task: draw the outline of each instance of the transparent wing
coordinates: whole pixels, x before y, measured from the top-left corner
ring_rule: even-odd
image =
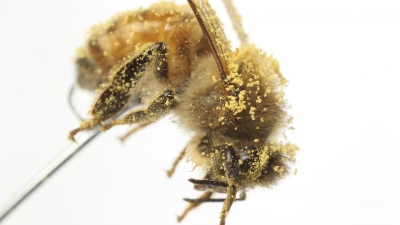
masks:
[[[226,37],[224,33],[223,29],[218,18],[217,19],[216,13],[211,7],[207,0],[187,0],[192,9],[203,31],[203,32],[209,43],[220,73],[221,79],[224,83],[226,82],[227,74],[229,74],[228,67],[229,58],[231,57],[232,53],[230,43]]]

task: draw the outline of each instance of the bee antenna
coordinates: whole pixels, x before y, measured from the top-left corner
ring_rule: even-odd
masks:
[[[194,184],[206,186],[225,187],[228,187],[228,184],[224,182],[209,180],[200,180],[192,179],[192,178],[188,180],[190,182]]]

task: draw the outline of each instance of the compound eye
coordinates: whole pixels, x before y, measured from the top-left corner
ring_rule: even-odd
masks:
[[[247,172],[249,171],[254,160],[253,153],[255,149],[253,148],[255,147],[246,147],[241,150],[240,150],[239,154],[240,160],[239,165],[240,163],[239,168],[241,172]]]
[[[246,154],[242,154],[240,158],[241,162],[238,163],[240,163],[239,168],[240,171],[242,172],[246,172],[250,170],[252,162],[251,158]]]

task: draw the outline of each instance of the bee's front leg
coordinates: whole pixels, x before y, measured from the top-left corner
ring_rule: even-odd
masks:
[[[178,217],[178,222],[182,221],[186,216],[189,212],[198,206],[204,201],[206,201],[210,198],[213,193],[214,192],[208,191],[206,192],[204,192],[197,200],[199,201],[195,202],[190,202],[188,206],[185,209],[183,213],[179,216]]]
[[[202,198],[196,199],[184,198],[185,201],[192,203],[209,203],[224,202],[226,198],[217,198],[201,199]],[[234,200],[236,201],[242,201],[246,200],[246,192],[244,191],[242,191],[239,196],[239,197]]]
[[[215,192],[211,191],[207,191],[202,195],[199,198],[195,199],[184,198],[185,201],[189,202],[189,204],[184,211],[178,218],[178,221],[182,221],[189,212],[203,203],[216,202],[224,202],[224,206],[223,208],[226,212],[223,219],[221,214],[221,224],[224,224],[225,222],[226,215],[229,211],[230,206],[232,205],[233,201],[243,201],[246,199],[246,195],[245,191],[241,192],[239,198],[236,198],[236,186],[234,186],[234,192],[229,192],[229,188],[228,184],[223,182],[210,180],[201,180],[189,179],[189,181],[195,184],[195,188],[197,187],[202,190],[209,188],[228,188],[227,194],[227,198],[211,198],[211,195]]]

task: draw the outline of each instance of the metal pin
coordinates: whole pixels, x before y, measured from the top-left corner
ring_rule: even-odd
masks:
[[[88,143],[96,137],[100,132],[98,127],[94,128],[94,129],[84,132],[77,138],[77,142],[72,143],[63,151],[56,157],[45,167],[35,176],[27,183],[23,186],[19,192],[14,196],[1,208],[0,215],[0,222],[4,220],[12,211],[41,185],[48,178],[56,172],[60,168]]]
[[[78,137],[76,138],[76,142],[71,143],[69,146],[56,157],[34,177],[27,183],[7,202],[3,206],[0,210],[0,222],[1,222],[22,202],[31,194],[52,175],[59,169],[78,152],[84,148],[89,142],[95,139],[98,135],[100,133],[99,126],[97,126],[92,129],[87,131],[82,131]],[[73,100],[73,96],[77,90],[74,84],[70,90],[68,97],[68,102],[70,107],[74,114],[79,120],[83,120],[84,116],[80,115],[75,106]],[[136,106],[140,105],[140,99],[138,98],[136,99],[132,99],[126,108],[132,108]],[[117,118],[121,115],[127,110],[123,110],[117,115],[113,118]]]
[[[84,146],[94,139],[100,132],[98,126],[90,130],[82,132],[76,139],[77,142],[73,142],[48,164],[35,176],[28,182],[7,202],[3,206],[0,210],[0,223],[22,202],[31,194],[52,175],[59,169],[78,152],[84,148]],[[82,120],[82,116],[80,116],[75,107],[72,101],[72,96],[75,90],[75,86],[72,86],[69,93],[68,97],[68,101],[71,108],[76,117]]]

